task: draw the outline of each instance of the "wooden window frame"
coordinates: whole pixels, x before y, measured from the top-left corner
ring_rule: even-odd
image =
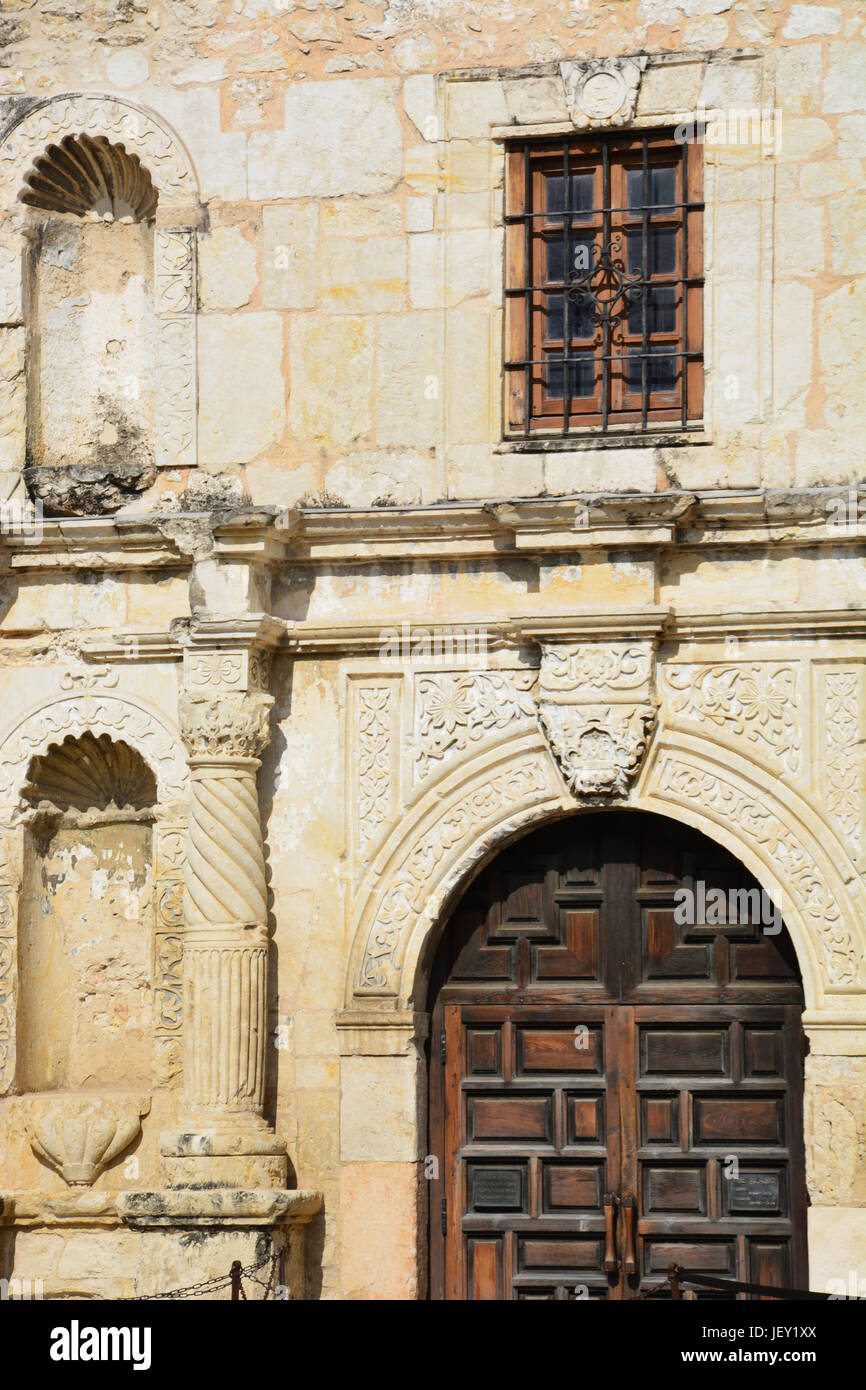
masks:
[[[596,132],[548,141],[523,141],[506,146],[505,214],[506,242],[505,266],[504,429],[505,437],[566,436],[580,431],[645,430],[657,425],[691,428],[701,420],[703,409],[703,201],[701,144],[675,141],[671,129],[633,132]],[[563,276],[574,238],[584,232],[599,256],[606,248],[626,271],[626,234],[642,233],[641,265],[636,274],[648,285],[673,289],[674,329],[651,331],[644,296],[630,302],[640,318],[640,332],[630,330],[624,295],[606,323],[587,299],[568,298],[566,280],[547,280],[547,246],[559,235],[563,244]],[[593,174],[592,211],[549,211],[546,206],[547,178],[561,176],[565,197],[575,174]],[[674,385],[671,391],[651,390],[645,366],[653,349],[669,348],[675,357]],[[675,229],[674,270],[662,273],[648,266],[650,229]],[[651,169],[673,166],[676,172],[674,203],[646,205]],[[594,363],[594,394],[571,396],[572,364],[581,352]],[[569,340],[545,337],[549,299],[555,293],[563,297],[563,329]],[[628,208],[627,172],[640,173],[643,191],[640,208]],[[572,333],[581,306],[595,315],[592,336]],[[626,367],[627,353],[641,362],[641,390],[630,389]],[[561,363],[562,395],[548,391],[550,362]],[[617,285],[616,276],[600,283],[594,274],[591,287],[609,291]]]

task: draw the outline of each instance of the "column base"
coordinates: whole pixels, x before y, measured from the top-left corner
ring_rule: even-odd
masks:
[[[288,1180],[288,1160],[285,1146],[263,1121],[254,1122],[245,1117],[242,1121],[217,1121],[197,1124],[181,1131],[163,1132],[160,1136],[160,1173],[162,1181],[170,1188],[222,1187],[240,1189],[263,1188],[285,1188]]]

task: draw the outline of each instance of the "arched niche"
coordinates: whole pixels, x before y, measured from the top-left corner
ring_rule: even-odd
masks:
[[[182,890],[185,858],[187,769],[177,732],[157,710],[131,696],[103,690],[61,695],[21,715],[0,737],[0,988],[0,1095],[30,1090],[58,1073],[18,1056],[22,1021],[22,940],[31,930],[26,918],[51,876],[68,876],[71,840],[83,847],[88,891],[95,880],[103,902],[120,855],[98,841],[124,840],[126,891],[115,873],[109,901],[130,912],[141,976],[147,959],[149,1075],[153,1087],[174,1087],[180,1080],[182,1024]],[[94,803],[86,808],[74,804],[74,786],[82,782],[81,796]],[[82,753],[89,769],[81,770]],[[121,1012],[115,1031],[123,1027]]]
[[[51,513],[113,511],[149,484],[160,466],[193,466],[196,460],[196,233],[201,214],[193,166],[177,135],[151,113],[115,97],[74,95],[51,98],[14,121],[0,140],[0,323],[0,470],[21,475]],[[90,470],[85,478],[70,476],[70,467]]]
[[[19,1088],[26,1093],[151,1086],[152,946],[153,922],[153,826],[157,796],[156,779],[141,755],[126,743],[87,733],[53,744],[45,754],[32,758],[24,790],[22,884],[18,926],[18,1015],[16,1044]]]
[[[154,249],[154,220],[159,198],[145,165],[121,143],[81,133],[67,135],[36,158],[27,173],[20,201],[27,206],[27,262],[25,270],[25,318],[27,329],[27,436],[28,480],[50,514],[107,509],[126,500],[126,492],[151,485],[155,477],[155,402],[157,375]]]

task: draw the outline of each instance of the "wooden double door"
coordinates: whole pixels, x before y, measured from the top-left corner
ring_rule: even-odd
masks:
[[[430,1185],[431,1296],[452,1299],[631,1299],[661,1284],[671,1261],[695,1273],[782,1287],[807,1287],[802,1126],[803,1043],[801,988],[792,946],[783,925],[744,867],[707,838],[662,818],[634,811],[577,816],[529,836],[493,862],[468,891],[448,925],[434,969],[430,1067],[430,1135],[439,1175]]]

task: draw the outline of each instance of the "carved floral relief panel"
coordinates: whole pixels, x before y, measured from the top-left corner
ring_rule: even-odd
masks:
[[[474,752],[474,747],[490,736],[516,735],[536,722],[536,705],[531,691],[536,679],[536,671],[442,672],[416,674],[414,681],[414,781],[422,783]]]
[[[349,683],[349,706],[350,712],[348,789],[349,833],[356,869],[393,819],[398,809],[400,781],[402,678],[383,675],[378,677],[352,679]]]
[[[704,726],[704,732],[711,736],[714,729],[727,736],[745,740],[751,756],[783,774],[795,777],[801,770],[802,675],[798,663],[771,661],[744,661],[736,663],[672,663],[663,668],[662,681],[666,711],[674,722],[686,721]]]
[[[857,863],[862,863],[864,848],[864,821],[866,809],[866,673],[862,665],[840,664],[815,664],[815,707],[823,801],[831,820],[850,847]]]

